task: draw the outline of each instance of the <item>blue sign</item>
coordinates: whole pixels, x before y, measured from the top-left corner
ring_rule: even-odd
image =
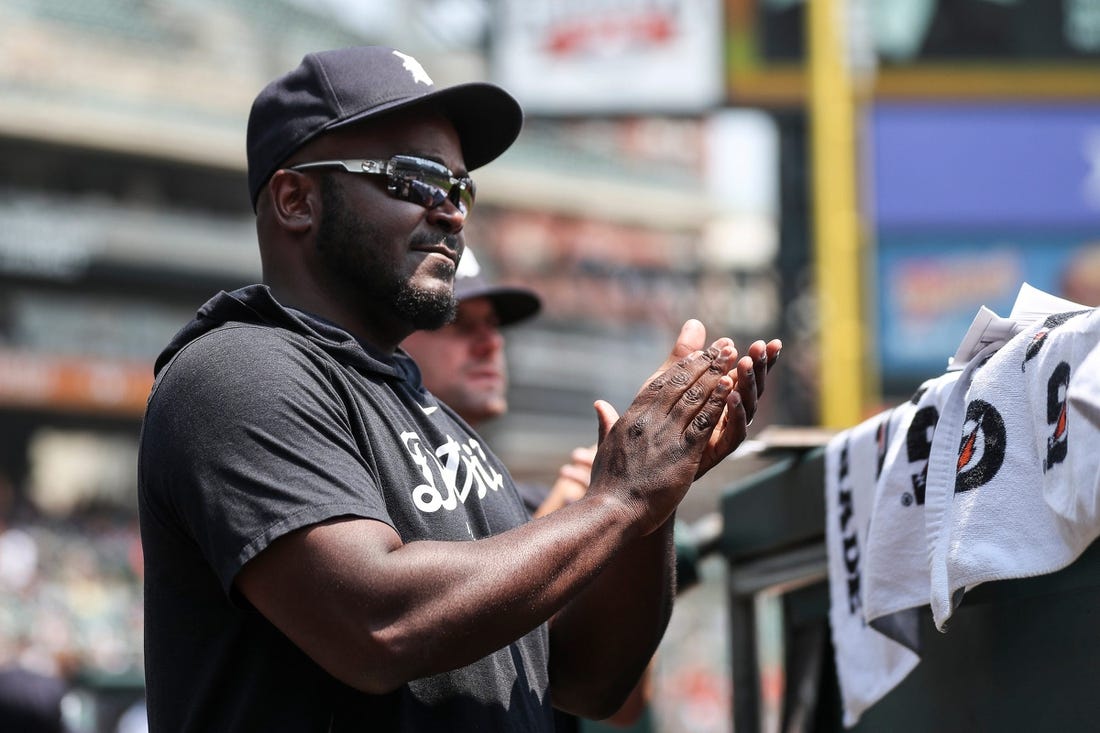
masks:
[[[958,226],[992,228],[1002,232],[1018,226],[1100,228],[1100,104],[999,105],[890,103],[876,105],[870,115],[868,152],[873,172],[873,201],[876,223],[880,231],[943,230]]]
[[[888,385],[900,390],[915,389],[923,379],[942,374],[981,305],[1003,316],[1009,315],[1022,282],[1086,306],[1100,305],[1100,230],[1089,234],[1012,235],[949,233],[884,236],[878,241],[878,336],[883,376]]]

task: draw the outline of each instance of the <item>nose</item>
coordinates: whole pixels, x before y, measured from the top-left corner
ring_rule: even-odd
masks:
[[[488,324],[482,324],[476,331],[472,340],[472,347],[475,353],[480,356],[485,356],[494,354],[502,350],[504,343],[503,336],[497,326]]]
[[[455,234],[462,230],[467,215],[449,198],[442,203],[427,210],[428,222],[451,234]]]

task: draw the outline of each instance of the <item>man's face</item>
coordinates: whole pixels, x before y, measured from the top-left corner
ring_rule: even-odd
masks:
[[[402,344],[420,367],[425,385],[436,397],[448,405],[473,426],[507,411],[506,393],[507,381],[503,339],[496,314],[488,297],[466,299],[459,304],[455,322],[434,331],[419,331],[409,336]]]
[[[377,318],[382,314],[410,329],[436,328],[452,319],[454,313],[453,280],[456,264],[464,247],[461,231],[466,217],[449,202],[432,209],[391,197],[386,191],[387,180],[382,176],[327,172],[320,178],[323,211],[318,230],[315,266],[319,280],[331,293]],[[442,163],[458,175],[465,173],[459,140],[453,126],[441,117],[420,113],[355,127],[327,137],[309,151],[309,159],[338,158],[388,159],[397,154],[414,155]]]

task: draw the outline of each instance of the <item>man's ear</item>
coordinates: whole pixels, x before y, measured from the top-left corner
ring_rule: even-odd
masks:
[[[314,178],[300,172],[284,169],[280,169],[274,173],[268,183],[268,195],[274,219],[280,227],[289,231],[301,233],[306,231],[318,221],[320,213],[320,190]]]

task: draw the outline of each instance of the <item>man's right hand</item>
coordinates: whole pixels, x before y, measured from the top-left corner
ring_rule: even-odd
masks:
[[[675,509],[700,469],[700,463],[713,433],[727,411],[726,429],[744,429],[747,422],[740,394],[734,389],[737,352],[731,339],[720,338],[704,351],[694,350],[658,371],[641,389],[621,419],[610,404],[602,400],[595,403],[599,424],[599,448],[594,462],[589,497],[604,496],[620,502],[645,535],[665,522]],[[691,329],[693,338],[702,327],[696,320],[685,325],[677,344],[684,343],[685,332]]]
[[[595,404],[600,424],[599,450],[593,465],[592,489],[609,481],[613,491],[644,523],[646,533],[653,530],[669,517],[693,481],[730,454],[743,441],[765,383],[765,375],[777,358],[782,345],[778,340],[753,342],[746,356],[739,358],[732,340],[723,337],[701,352],[706,332],[700,321],[690,320],[683,325],[668,359],[640,390],[621,420],[612,405],[600,400]]]

